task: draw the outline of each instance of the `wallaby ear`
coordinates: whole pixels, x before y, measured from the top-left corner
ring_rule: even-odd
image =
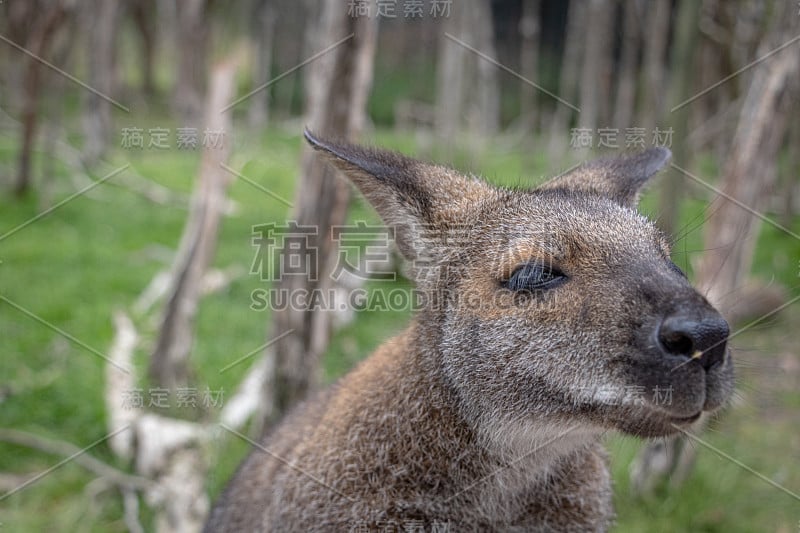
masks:
[[[436,240],[437,233],[446,238],[442,233],[450,227],[468,222],[467,213],[482,199],[494,190],[490,185],[475,178],[468,178],[451,169],[418,161],[395,152],[359,146],[343,142],[320,139],[307,129],[303,133],[305,138],[313,148],[321,152],[331,163],[348,177],[373,206],[386,224],[395,228],[395,239],[405,258],[413,259],[423,255],[427,256],[436,255],[436,251],[431,248],[431,242]]]
[[[638,204],[640,192],[647,181],[657,173],[668,165],[672,155],[666,147],[654,147],[633,155],[604,158],[588,162],[567,173],[552,179],[538,188],[541,189],[560,189],[581,191],[607,197],[625,206],[634,207]]]

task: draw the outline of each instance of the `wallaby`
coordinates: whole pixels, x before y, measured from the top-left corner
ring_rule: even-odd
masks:
[[[601,438],[609,429],[647,438],[669,435],[689,426],[703,413],[719,409],[732,394],[733,364],[726,347],[729,326],[670,259],[669,239],[635,209],[642,186],[670,161],[670,151],[656,146],[635,155],[591,161],[532,190],[497,187],[442,166],[423,163],[399,154],[322,139],[307,131],[304,138],[355,184],[395,233],[397,247],[408,260],[419,291],[430,296],[409,327],[332,386],[300,405],[249,454],[211,513],[206,531],[605,531],[613,521],[611,482]]]

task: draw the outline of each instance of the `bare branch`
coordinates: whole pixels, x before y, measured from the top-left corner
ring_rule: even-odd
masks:
[[[86,453],[81,453],[82,449],[69,442],[41,437],[25,431],[4,428],[0,430],[0,441],[35,449],[49,454],[66,457],[74,456],[73,461],[96,475],[120,487],[139,490],[144,490],[152,488],[152,482],[142,477],[125,473],[105,463]]]

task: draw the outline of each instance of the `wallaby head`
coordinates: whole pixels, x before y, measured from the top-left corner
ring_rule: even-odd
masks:
[[[306,140],[349,177],[387,224],[395,228],[397,245],[410,264],[419,289],[430,297],[420,320],[429,329],[430,353],[456,395],[463,415],[479,428],[489,428],[490,438],[504,439],[504,430],[578,425],[586,431],[616,429],[639,436],[666,436],[725,403],[733,389],[733,364],[726,348],[729,326],[705,298],[694,290],[683,273],[670,259],[670,241],[654,224],[635,211],[642,186],[669,162],[671,154],[666,148],[653,148],[632,156],[593,161],[530,190],[500,188],[444,167],[427,164],[393,153],[320,139],[306,131]]]

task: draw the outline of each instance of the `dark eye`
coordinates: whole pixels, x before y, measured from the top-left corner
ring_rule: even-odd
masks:
[[[672,261],[668,261],[668,265],[670,268],[672,270],[684,278],[688,278],[687,277],[683,270],[679,267],[673,262]]]
[[[558,270],[548,265],[537,263],[528,263],[516,269],[511,276],[503,285],[508,289],[514,291],[522,291],[533,292],[537,290],[551,289],[566,280],[566,276]]]

